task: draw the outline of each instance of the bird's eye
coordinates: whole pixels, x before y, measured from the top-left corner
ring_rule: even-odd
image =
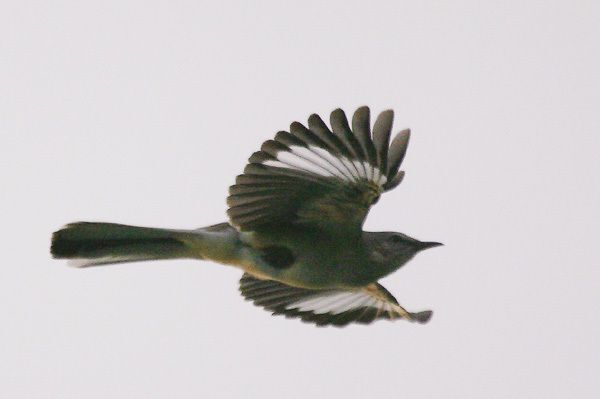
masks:
[[[398,243],[398,242],[402,241],[402,237],[398,235],[395,235],[390,238],[390,241],[394,243]]]

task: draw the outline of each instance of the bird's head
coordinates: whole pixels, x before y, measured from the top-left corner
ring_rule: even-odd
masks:
[[[426,249],[444,245],[438,242],[426,242],[418,240],[401,233],[395,232],[377,232],[375,233],[367,233],[366,240],[369,242],[374,260],[399,267],[408,261],[419,252]]]

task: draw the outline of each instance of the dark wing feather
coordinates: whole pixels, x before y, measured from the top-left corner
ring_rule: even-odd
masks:
[[[373,129],[373,141],[377,152],[379,167],[387,176],[387,166],[388,162],[387,158],[388,154],[388,149],[394,115],[392,110],[387,110],[380,113],[375,122]]]
[[[393,177],[386,184],[386,189],[395,187],[401,180],[403,176],[398,177],[399,173],[399,169],[406,153],[410,136],[410,130],[406,129],[398,133],[391,143],[389,149],[388,155],[387,176]],[[397,184],[393,185],[394,179],[399,180]]]
[[[367,160],[362,148],[357,138],[351,130],[348,123],[345,113],[340,109],[336,109],[331,113],[330,122],[334,135],[335,133],[350,151],[353,159],[357,159],[363,161]]]
[[[377,165],[377,153],[371,138],[370,123],[370,111],[368,107],[364,106],[357,109],[354,114],[352,120],[352,130],[361,144],[362,146],[368,162],[372,165]]]

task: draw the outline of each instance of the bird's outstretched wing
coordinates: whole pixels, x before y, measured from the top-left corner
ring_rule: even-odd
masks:
[[[369,108],[361,107],[353,115],[351,128],[343,111],[339,109],[332,112],[330,119],[332,131],[316,113],[309,117],[308,128],[297,122],[292,123],[289,132],[279,131],[274,139],[264,142],[260,150],[251,156],[243,174],[237,177],[236,184],[230,187],[228,214],[233,225],[243,231],[252,231],[271,226],[280,226],[284,224],[303,224],[330,228],[335,230],[360,231],[370,206],[376,202],[382,192],[390,190],[401,182],[404,172],[399,171],[409,140],[410,130],[403,130],[390,142],[393,119],[393,112],[389,110],[381,113],[376,120],[371,134]]]
[[[371,284],[362,289],[350,290],[333,289],[315,290],[294,287],[272,280],[260,280],[246,273],[240,280],[240,291],[247,300],[253,301],[255,305],[260,306],[276,314],[282,314],[290,318],[299,318],[304,321],[323,326],[327,325],[344,326],[353,322],[367,324],[379,319],[404,319],[425,324],[430,318],[433,312],[427,311],[413,313],[406,311],[384,287],[377,283]]]

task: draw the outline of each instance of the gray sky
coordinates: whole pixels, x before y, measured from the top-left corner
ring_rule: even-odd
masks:
[[[171,398],[226,397],[297,398],[317,397],[504,398],[598,398],[600,270],[598,253],[600,186],[600,59],[598,53],[600,7],[595,1],[397,2],[305,2],[79,1],[4,1],[0,7],[0,103],[3,265],[0,269],[0,396],[9,398]],[[383,283],[410,310],[434,309],[433,321],[426,325],[381,321],[367,327],[319,328],[268,314],[242,299],[237,290],[238,270],[199,261],[169,261],[77,270],[48,257],[50,233],[70,221],[89,220],[191,229],[225,220],[227,188],[261,142],[315,111],[325,116],[337,106],[349,111],[368,104],[374,113],[390,107],[396,111],[395,131],[409,126],[414,134],[403,167],[408,175],[400,187],[384,196],[365,223],[368,230],[397,230],[424,240],[443,241],[447,246],[423,253]]]

